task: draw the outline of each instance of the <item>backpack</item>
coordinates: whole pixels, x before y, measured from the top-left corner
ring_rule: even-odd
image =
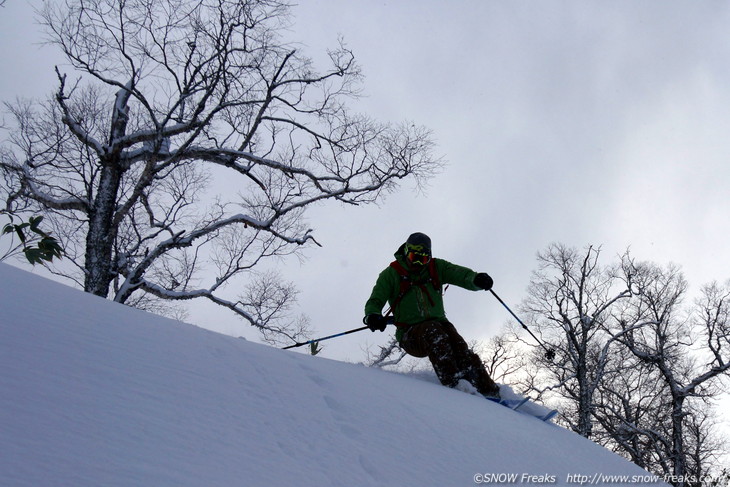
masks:
[[[401,276],[399,294],[393,302],[390,311],[394,312],[396,308],[406,293],[414,286],[419,287],[424,293],[429,300],[431,305],[435,305],[426,289],[426,285],[430,282],[439,294],[443,293],[440,280],[436,268],[435,259],[432,258],[428,264],[428,270],[429,278],[425,282],[416,284],[412,279],[411,275],[399,261],[395,260],[389,265]]]

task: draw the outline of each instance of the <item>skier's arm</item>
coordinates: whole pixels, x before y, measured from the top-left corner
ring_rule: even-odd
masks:
[[[390,266],[380,273],[371,293],[370,297],[365,304],[365,316],[372,314],[382,314],[382,311],[387,302],[394,297],[397,292],[398,281],[397,280],[397,274]]]
[[[436,259],[437,270],[442,281],[442,284],[451,284],[473,291],[484,289],[484,287],[475,283],[475,278],[477,277],[478,273],[466,267],[457,265],[441,259]]]

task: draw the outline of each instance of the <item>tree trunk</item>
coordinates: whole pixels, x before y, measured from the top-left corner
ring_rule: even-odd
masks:
[[[116,205],[116,197],[120,186],[121,172],[115,164],[105,164],[100,174],[99,188],[89,215],[88,230],[86,241],[85,268],[86,272],[84,286],[84,291],[107,298],[111,283],[114,277],[113,262],[113,251],[117,230],[114,220]]]
[[[672,446],[673,468],[673,473],[677,481],[674,485],[679,486],[684,486],[685,482],[683,480],[686,473],[686,453],[684,448],[683,435],[683,422],[684,416],[683,407],[684,397],[673,398],[672,421]]]
[[[111,120],[107,153],[100,162],[101,168],[97,192],[89,217],[89,227],[86,242],[85,267],[86,273],[84,291],[107,298],[111,283],[115,276],[115,264],[113,260],[113,252],[119,225],[115,220],[115,214],[117,207],[117,199],[123,173],[120,163],[122,149],[118,144],[119,140],[126,135],[129,108],[128,104],[134,80],[130,80],[125,87],[117,92]]]
[[[578,434],[586,438],[591,438],[592,434],[592,417],[591,413],[592,399],[588,382],[587,372],[585,369],[585,362],[582,362],[583,365],[578,365],[578,380],[579,384],[578,389],[579,396],[578,405]]]

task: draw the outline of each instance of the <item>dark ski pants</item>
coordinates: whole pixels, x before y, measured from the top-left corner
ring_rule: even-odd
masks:
[[[442,384],[449,387],[455,387],[460,379],[466,379],[482,394],[492,396],[498,395],[498,387],[488,374],[481,359],[470,349],[465,341],[451,323],[447,321],[426,321],[409,327],[403,335],[400,344],[404,351],[410,355],[421,358],[428,357],[433,366],[437,376]]]

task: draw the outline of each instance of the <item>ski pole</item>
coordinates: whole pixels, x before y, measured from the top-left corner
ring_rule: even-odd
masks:
[[[350,330],[336,334],[324,337],[303,342],[298,342],[292,345],[281,348],[285,350],[298,347],[338,337],[353,333],[367,329],[368,329],[368,325],[354,329]]]
[[[535,340],[546,352],[545,356],[547,360],[551,361],[555,358],[555,354],[554,350],[547,348],[545,344],[541,342],[513,311],[509,308],[506,304],[496,293],[492,288],[490,291],[494,297],[498,300],[517,321]]]
[[[334,338],[342,336],[364,330],[369,328],[367,325],[362,327],[331,335],[324,337],[303,342],[298,342],[292,345],[281,348],[285,350],[298,347]],[[386,323],[389,324],[394,324],[395,320],[391,317],[387,317],[390,312],[390,309],[386,314],[387,318]]]
[[[283,349],[289,349],[298,347],[338,337],[353,333],[364,330],[369,328],[368,326],[364,326],[358,328],[339,333],[324,337],[303,342],[298,342],[292,345],[281,348]],[[395,320],[391,317],[387,317],[386,324],[393,324]]]

